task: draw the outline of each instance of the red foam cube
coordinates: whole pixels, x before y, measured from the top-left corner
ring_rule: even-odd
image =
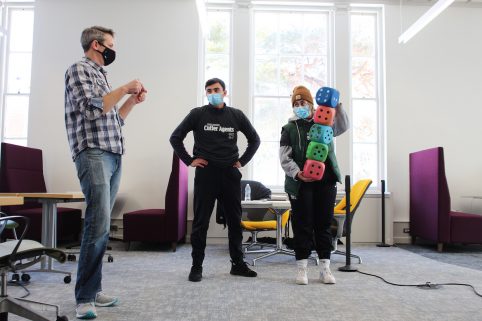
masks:
[[[313,160],[307,159],[304,165],[303,172],[303,176],[312,178],[316,180],[321,180],[323,176],[325,168],[325,164],[321,162]]]
[[[336,109],[331,107],[323,106],[319,105],[321,106],[318,106],[315,112],[314,118],[314,122],[322,125],[331,126],[333,125],[336,112]]]

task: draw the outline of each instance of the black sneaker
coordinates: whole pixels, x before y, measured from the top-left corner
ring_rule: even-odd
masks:
[[[192,282],[197,282],[201,281],[202,277],[202,266],[194,266],[194,264],[191,268],[188,279]]]
[[[257,275],[257,273],[249,268],[246,263],[246,262],[243,261],[239,263],[233,263],[232,261],[232,265],[230,273],[232,275],[234,275],[246,277],[256,277]]]

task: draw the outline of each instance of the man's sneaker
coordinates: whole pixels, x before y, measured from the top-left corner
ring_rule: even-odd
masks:
[[[118,304],[119,300],[117,297],[107,295],[102,292],[98,292],[100,293],[97,293],[95,301],[95,306],[102,307],[109,307]]]
[[[76,310],[76,317],[79,319],[93,319],[97,317],[96,309],[93,302],[90,302],[86,303],[81,303],[77,305]]]
[[[234,275],[246,277],[256,277],[257,273],[249,268],[246,263],[247,262],[242,261],[238,263],[236,263],[232,262],[232,265],[230,273],[232,275]]]
[[[324,259],[322,260],[320,260],[321,269],[320,274],[320,281],[325,284],[334,284],[337,282],[336,281],[331,271],[329,266],[330,264],[330,260]]]
[[[202,266],[197,266],[193,265],[191,268],[188,279],[192,282],[197,282],[201,281],[202,277],[202,270],[203,272]]]

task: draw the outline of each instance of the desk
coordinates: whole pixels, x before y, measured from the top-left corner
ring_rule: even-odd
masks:
[[[19,205],[23,205],[24,203],[24,198],[19,196],[0,196],[0,206],[6,206]]]
[[[83,194],[79,192],[71,192],[67,193],[0,193],[0,197],[22,197],[27,200],[36,200],[42,204],[42,237],[41,242],[45,247],[56,248],[57,244],[57,203],[78,202],[82,202],[85,200]],[[41,263],[41,268],[34,272],[51,272],[67,274],[68,275],[64,281],[70,278],[70,272],[60,271],[53,269],[53,259],[49,257],[43,257]]]
[[[282,229],[283,229],[281,221],[282,213],[286,210],[291,208],[291,205],[289,201],[283,201],[261,200],[255,200],[251,201],[241,201],[242,208],[246,209],[253,208],[260,208],[273,209],[276,215],[276,244],[275,248],[271,251],[267,253],[257,257],[253,259],[253,266],[255,266],[257,260],[260,260],[278,254],[283,254],[292,256],[296,256],[295,255],[294,251],[283,248],[282,237]],[[319,263],[318,258],[311,257],[309,258],[315,260],[317,265]]]

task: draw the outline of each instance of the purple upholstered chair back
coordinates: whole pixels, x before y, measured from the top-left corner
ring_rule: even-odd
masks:
[[[179,159],[175,153],[173,153],[172,168],[165,197],[165,209],[166,213],[177,213],[178,217],[169,215],[170,222],[166,225],[168,227],[177,226],[177,231],[168,231],[171,233],[177,233],[177,236],[184,236],[186,233],[187,209],[188,195],[188,167]],[[178,240],[178,238],[173,238],[173,240]]]
[[[26,147],[5,143],[1,143],[1,156],[0,192],[13,192],[36,193],[42,193],[46,192],[46,186],[43,173],[43,168],[42,151],[38,149]],[[9,210],[15,210],[35,207],[39,207],[37,201],[20,206],[15,206],[9,207]]]
[[[450,197],[445,173],[443,147],[438,147],[411,153],[410,156],[409,170],[410,174],[410,235],[438,242],[450,242]]]

